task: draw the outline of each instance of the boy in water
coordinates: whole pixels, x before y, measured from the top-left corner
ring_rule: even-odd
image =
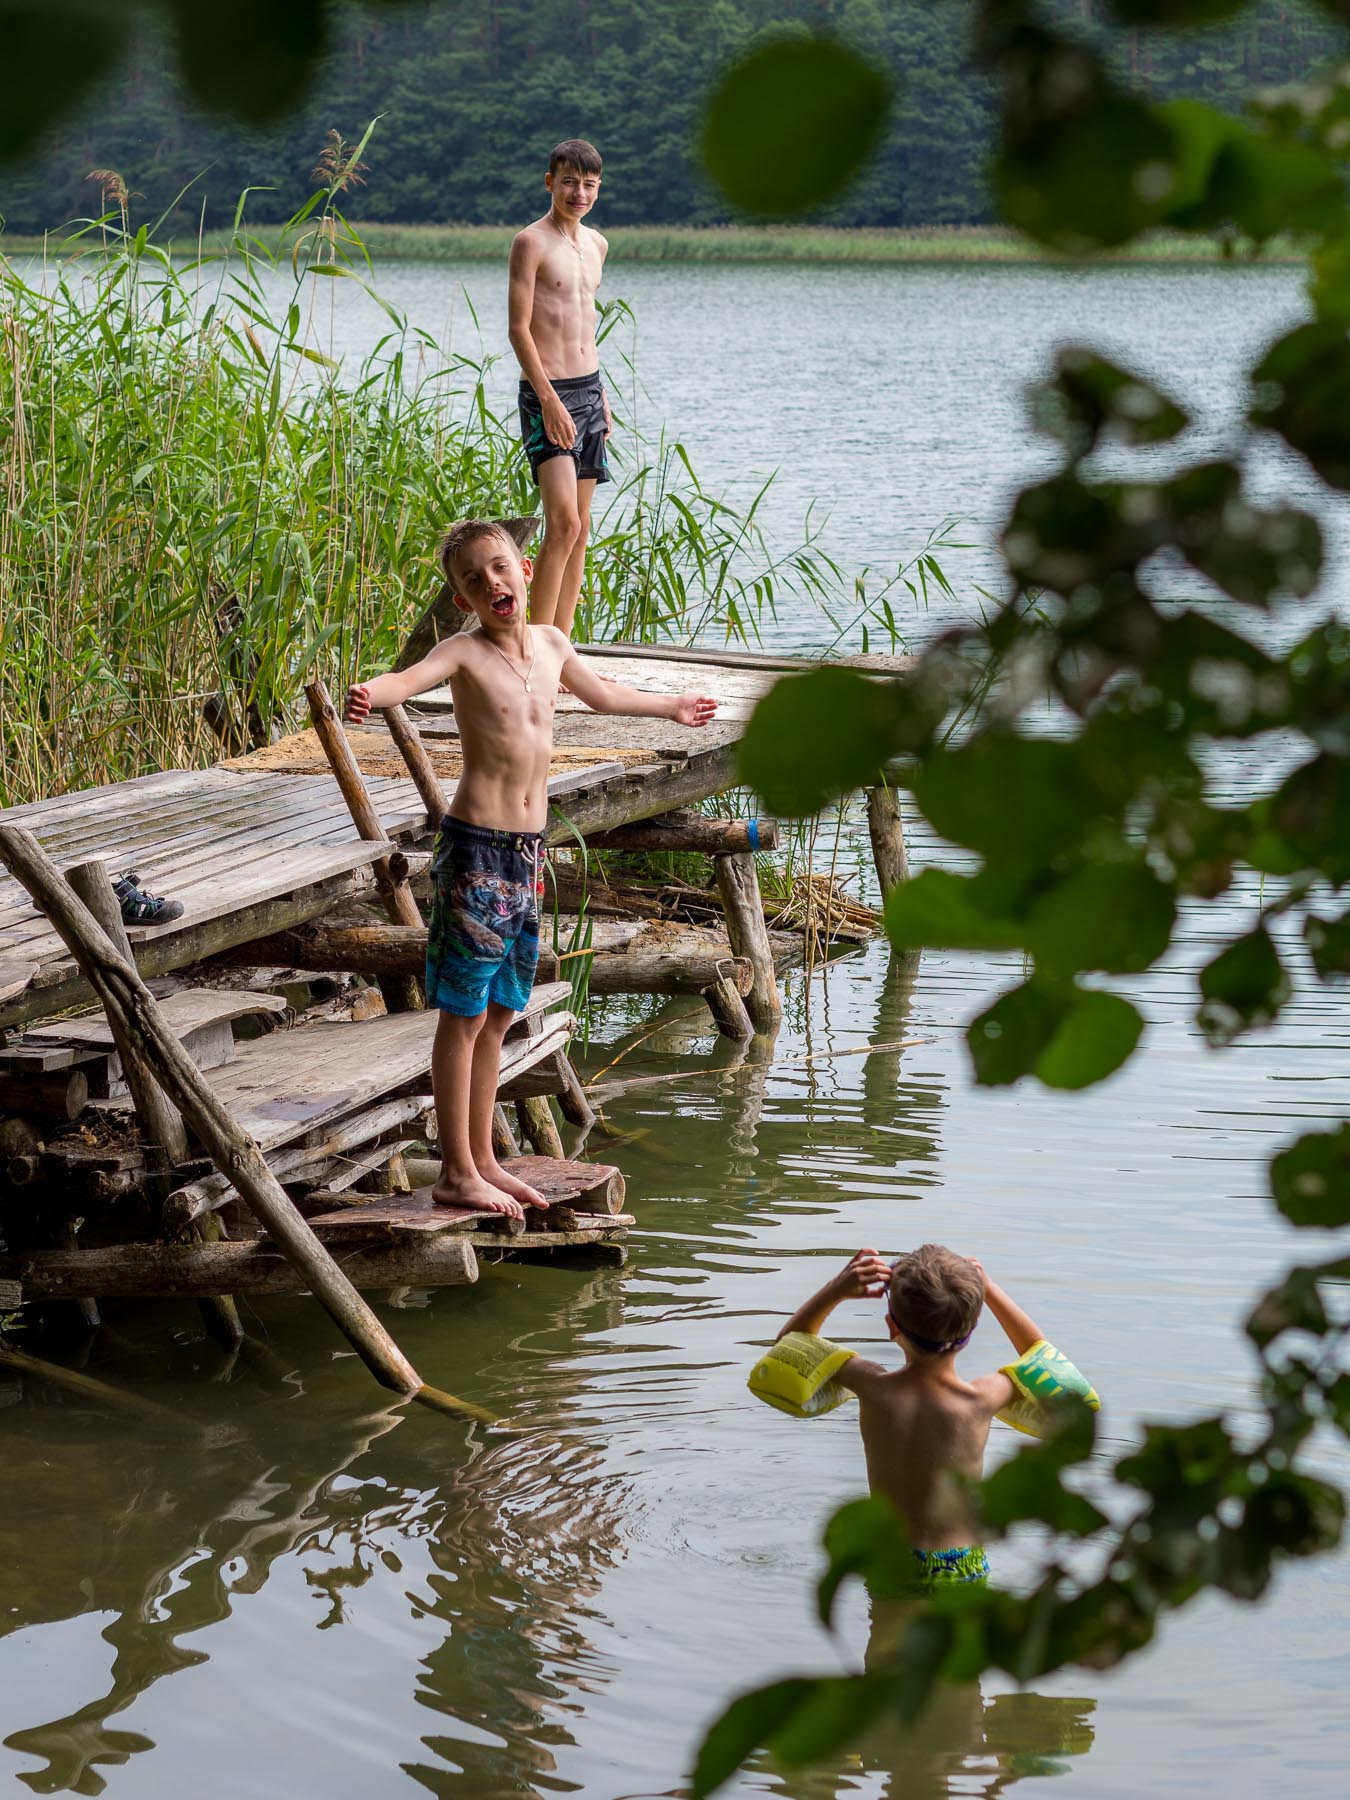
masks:
[[[596,326],[596,296],[608,247],[604,236],[582,223],[598,198],[602,164],[597,150],[586,140],[567,139],[552,150],[544,183],[551,202],[548,212],[515,237],[509,260],[509,338],[522,370],[519,403],[522,436],[544,512],[544,534],[530,596],[530,619],[570,634],[583,580],[591,503],[597,484],[610,481],[604,450],[611,431],[611,414],[600,378]]]
[[[905,1353],[905,1368],[894,1371],[854,1355],[832,1379],[857,1395],[870,1488],[891,1501],[906,1522],[919,1582],[986,1580],[989,1566],[962,1483],[979,1481],[992,1418],[1017,1397],[1010,1376],[999,1371],[967,1381],[955,1370],[956,1355],[972,1334],[986,1303],[1020,1357],[1043,1338],[1038,1326],[984,1273],[980,1263],[930,1243],[900,1258],[892,1267],[873,1249],[864,1249],[791,1317],[779,1337],[795,1331],[819,1335],[831,1311],[844,1300],[887,1296],[888,1335]]]
[[[650,695],[604,680],[583,664],[561,630],[525,622],[531,565],[499,524],[468,520],[446,537],[440,559],[459,606],[473,613],[479,627],[445,639],[411,668],[350,686],[344,715],[353,722],[449,681],[464,765],[438,839],[432,869],[434,892],[427,955],[427,1003],[439,1010],[432,1069],[443,1168],[432,1194],[438,1203],[523,1216],[524,1207],[546,1205],[540,1193],[499,1166],[491,1147],[491,1122],[504,1034],[530,993],[538,954],[537,893],[553,739],[553,714],[561,678],[586,705],[601,713],[668,718],[690,727],[708,724],[716,701],[693,695]]]

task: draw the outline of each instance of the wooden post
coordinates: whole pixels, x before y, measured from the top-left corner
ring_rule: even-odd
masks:
[[[519,1145],[513,1132],[504,1106],[498,1102],[494,1104],[492,1119],[492,1147],[494,1155],[501,1161],[519,1154]]]
[[[188,1160],[188,1139],[181,1115],[156,1079],[135,1035],[124,1030],[120,1021],[111,1013],[107,1014],[146,1148],[147,1160],[158,1177],[152,1185],[153,1200],[161,1205],[168,1191],[170,1172]],[[135,967],[134,957],[105,863],[94,858],[68,871],[67,881],[131,969]],[[245,1335],[234,1298],[223,1295],[202,1297],[199,1307],[208,1332],[227,1347],[237,1346]],[[213,1218],[192,1228],[200,1241],[217,1241],[224,1233],[219,1221]]]
[[[743,1042],[754,1035],[754,1027],[745,1003],[737,987],[719,972],[717,979],[701,990],[703,998],[707,1004],[721,1034]]]
[[[132,964],[123,958],[32,835],[20,827],[0,825],[0,860],[23,885],[72,952],[99,997],[111,1025],[136,1042],[147,1065],[223,1173],[227,1171],[244,1200],[377,1377],[386,1386],[405,1393],[421,1388],[420,1377],[295,1209],[267,1165],[257,1144],[242,1132],[166,1024],[153,997]]]
[[[536,1154],[561,1160],[565,1158],[563,1145],[547,1099],[542,1096],[530,1096],[516,1101],[515,1106],[522,1133]]]
[[[372,842],[383,837],[384,831],[370,797],[357,761],[324,683],[318,680],[305,686],[313,724],[352,818],[362,838]],[[408,882],[395,880],[387,858],[379,858],[373,865],[374,880],[392,923],[420,928],[423,923]],[[414,976],[381,978],[380,987],[390,1011],[421,1010],[425,1005],[422,989]]]
[[[428,813],[428,826],[433,832],[438,830],[448,810],[449,802],[418,732],[401,704],[384,709],[384,716],[391,736],[402,756]]]
[[[883,902],[891,890],[908,879],[909,874],[901,811],[896,791],[887,785],[867,789],[867,814],[870,839]]]
[[[746,1009],[757,1032],[773,1029],[781,1019],[782,1006],[776,980],[772,953],[753,854],[718,855],[713,859],[718,889],[724,904],[730,945],[734,955],[746,957],[752,965],[752,983],[746,998]]]
[[[595,1125],[596,1117],[569,1056],[560,1050],[559,1055],[563,1085],[558,1097],[559,1107],[565,1119],[586,1133]]]

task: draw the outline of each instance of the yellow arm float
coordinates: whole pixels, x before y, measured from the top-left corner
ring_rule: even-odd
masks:
[[[837,1407],[854,1396],[832,1378],[856,1352],[823,1338],[802,1332],[789,1332],[761,1356],[747,1382],[751,1391],[766,1404],[800,1418],[816,1417]]]
[[[1013,1363],[1004,1366],[1000,1371],[1008,1376],[1016,1391],[1013,1400],[996,1414],[1001,1421],[1028,1435],[1043,1437],[1049,1427],[1055,1402],[1068,1396],[1078,1397],[1094,1412],[1100,1409],[1100,1400],[1092,1386],[1071,1361],[1046,1340],[1039,1339]]]

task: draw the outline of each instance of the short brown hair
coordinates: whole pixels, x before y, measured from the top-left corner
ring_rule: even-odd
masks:
[[[595,147],[587,140],[573,138],[560,141],[550,153],[547,172],[551,175],[561,168],[574,168],[582,174],[599,176],[602,171],[602,159]]]
[[[940,1245],[926,1244],[898,1259],[892,1270],[889,1294],[889,1309],[894,1325],[921,1349],[935,1354],[962,1341],[974,1329],[984,1302],[984,1282],[981,1272],[967,1259]]]
[[[444,537],[439,548],[439,560],[447,582],[454,582],[454,561],[470,545],[486,537],[498,537],[507,543],[520,559],[521,553],[515,540],[502,524],[492,520],[470,519],[456,523]]]

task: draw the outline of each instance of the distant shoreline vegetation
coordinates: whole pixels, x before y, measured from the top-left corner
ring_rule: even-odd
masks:
[[[796,226],[729,226],[683,227],[655,225],[606,227],[613,257],[618,263],[795,264],[919,265],[924,264],[1081,264],[1047,254],[1010,231],[993,226],[934,226],[907,228]],[[383,261],[505,262],[515,226],[401,225],[362,220],[357,230],[372,260]],[[1216,239],[1204,244],[1180,234],[1157,234],[1098,261],[1134,264],[1204,265],[1225,260],[1225,246]],[[74,236],[69,228],[45,237],[0,233],[0,254],[87,255],[98,246],[93,234]],[[1294,245],[1276,238],[1257,255],[1240,245],[1233,253],[1238,261],[1271,264],[1298,263],[1303,259]],[[199,239],[203,248],[217,252],[229,246],[231,232],[209,230]],[[191,254],[199,240],[177,235],[168,247]]]

